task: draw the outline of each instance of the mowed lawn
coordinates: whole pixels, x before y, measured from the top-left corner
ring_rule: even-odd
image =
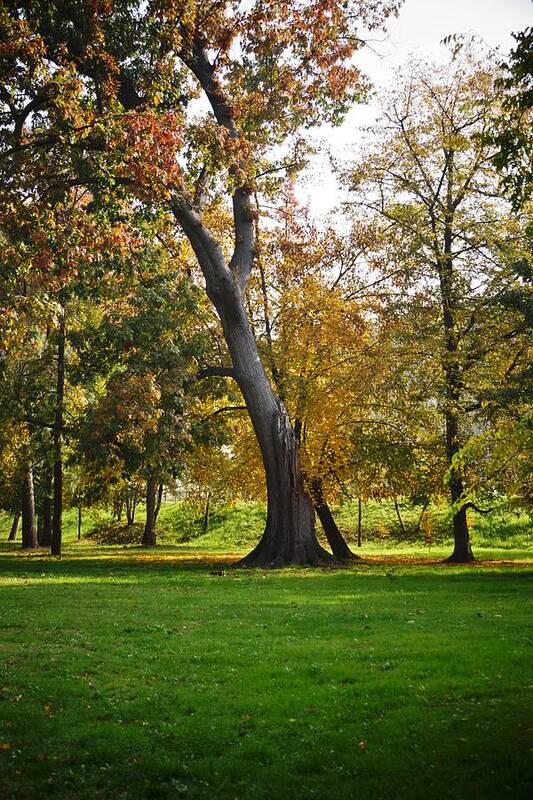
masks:
[[[40,555],[24,556],[4,544],[0,559],[0,797],[135,800],[146,798],[391,798],[531,798],[531,766],[533,762],[531,569],[525,565],[460,567],[372,562],[338,570],[224,571],[214,556],[178,546],[144,553],[137,549],[99,548],[70,545],[60,562]]]

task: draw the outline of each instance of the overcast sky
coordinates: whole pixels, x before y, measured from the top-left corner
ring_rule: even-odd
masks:
[[[440,43],[443,38],[451,34],[475,34],[483,39],[489,47],[496,49],[505,54],[513,45],[512,33],[533,25],[533,4],[531,0],[405,0],[398,18],[391,22],[386,36],[380,36],[381,41],[372,43],[373,52],[367,48],[358,54],[357,62],[370,78],[377,88],[388,85],[395,70],[408,61],[410,55],[437,60],[446,58],[446,50]],[[314,213],[320,216],[340,202],[342,196],[330,172],[327,158],[322,158],[313,164],[312,176],[299,191],[300,200],[309,204]],[[354,140],[358,135],[358,126],[369,124],[375,115],[376,107],[357,107],[349,114],[341,129],[320,131],[337,157],[341,154],[348,159]]]

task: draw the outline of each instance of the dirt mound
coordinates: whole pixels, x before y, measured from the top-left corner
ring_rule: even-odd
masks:
[[[143,533],[143,524],[137,523],[130,526],[118,523],[109,523],[93,529],[85,537],[100,545],[135,544],[141,544]]]

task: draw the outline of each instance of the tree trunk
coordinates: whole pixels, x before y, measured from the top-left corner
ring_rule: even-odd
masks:
[[[454,166],[454,153],[452,149],[447,155],[447,203],[445,217],[443,258],[437,263],[440,285],[442,316],[446,349],[443,364],[446,386],[446,409],[445,414],[446,436],[446,453],[450,479],[449,483],[451,503],[454,507],[462,498],[464,488],[460,467],[455,463],[455,459],[460,450],[459,423],[459,413],[461,397],[463,389],[463,373],[459,352],[460,336],[455,318],[456,300],[456,292],[454,284],[453,259],[452,245],[453,241],[453,233],[452,229],[455,209],[453,198]],[[457,563],[468,563],[474,560],[470,542],[466,510],[462,508],[453,515],[454,551],[446,561]]]
[[[397,498],[394,498],[394,505],[397,517],[399,522],[400,528],[404,536],[406,536],[406,531],[405,526],[402,519],[399,507],[397,500]]]
[[[418,519],[416,531],[417,534],[420,534],[421,530],[422,520],[424,519],[424,515],[429,504],[425,504],[423,507]]]
[[[25,470],[22,488],[22,549],[32,549],[37,547],[37,543],[35,519],[35,500],[34,491],[33,472],[32,467],[28,465]]]
[[[126,494],[125,503],[126,515],[127,523],[127,527],[132,527],[135,521],[135,516],[137,504],[136,491],[128,489]]]
[[[357,546],[360,547],[362,546],[362,501],[360,496],[358,499],[358,517],[357,540]]]
[[[297,444],[284,404],[274,393],[262,365],[244,304],[244,290],[254,257],[254,211],[249,202],[252,191],[243,186],[234,193],[235,251],[228,266],[225,261],[221,248],[192,207],[182,198],[174,197],[173,211],[195,252],[206,282],[206,291],[220,318],[233,367],[205,370],[206,374],[232,376],[239,384],[258,442],[265,472],[267,495],[267,517],[265,530],[256,548],[239,563],[243,566],[273,567],[292,564],[315,565],[335,562],[333,556],[321,547],[315,535],[314,514],[311,498],[305,490]],[[211,100],[216,104],[216,92],[214,87]],[[208,82],[210,76],[199,75]],[[225,115],[225,110],[221,107],[220,114]]]
[[[78,527],[77,538],[79,542],[81,540],[82,526],[82,507],[80,504],[78,507]]]
[[[19,510],[14,516],[12,524],[8,538],[8,541],[15,541],[18,531],[21,516],[21,512]]]
[[[454,548],[453,553],[445,560],[449,563],[469,563],[475,561],[471,547],[466,508],[462,508],[454,514],[453,520],[454,542]]]
[[[64,402],[65,362],[65,309],[63,308],[58,334],[56,402],[55,421],[53,433],[54,465],[52,534],[51,539],[51,554],[59,557],[61,556],[62,534],[63,488],[63,466],[62,441]]]
[[[155,508],[155,522],[157,523],[158,518],[162,503],[164,487],[164,483],[159,483],[157,491],[157,498]]]
[[[349,548],[335,521],[328,504],[323,495],[321,480],[314,480],[311,487],[314,500],[314,506],[322,526],[325,535],[335,557],[340,560],[353,560],[358,558]]]
[[[38,542],[40,547],[47,547],[51,545],[52,523],[52,500],[51,496],[52,490],[52,481],[50,471],[48,465],[45,465],[44,480],[44,484],[43,488],[44,494],[41,507],[40,519],[42,519],[42,525],[38,534]]]
[[[240,296],[229,309],[219,303],[219,311],[237,379],[247,406],[261,452],[265,472],[267,492],[267,517],[265,530],[256,548],[240,562],[242,566],[273,567],[292,564],[315,565],[330,563],[335,559],[320,546],[315,534],[313,505],[309,494],[305,491],[297,444],[284,404],[275,396],[261,363],[254,338]]]
[[[454,550],[452,554],[445,560],[450,563],[472,563],[474,558],[471,546],[466,508],[463,507],[453,513]],[[446,418],[447,446],[448,462],[450,466],[450,495],[452,504],[460,502],[463,494],[463,482],[460,472],[452,466],[452,459],[459,449],[456,444],[457,438],[457,422],[454,415],[447,414]]]
[[[211,496],[210,492],[208,492],[204,511],[202,529],[202,533],[206,533],[208,529],[209,525],[210,503]]]
[[[142,546],[148,546],[152,547],[156,545],[156,496],[158,484],[156,476],[150,476],[147,481],[146,488],[146,519],[142,542]]]

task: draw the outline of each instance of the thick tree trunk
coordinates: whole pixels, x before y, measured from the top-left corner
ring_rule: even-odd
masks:
[[[14,516],[10,531],[8,538],[8,541],[15,541],[18,532],[21,515],[21,513],[19,510]]]
[[[142,546],[156,546],[156,495],[158,486],[156,477],[150,476],[147,481],[146,488],[146,519],[142,542]]]
[[[237,380],[247,406],[261,452],[265,472],[267,489],[267,518],[265,530],[257,547],[239,563],[243,566],[267,566],[272,567],[293,564],[307,564],[316,565],[334,562],[333,557],[321,547],[316,537],[314,523],[314,512],[311,499],[305,489],[296,440],[284,405],[274,394],[258,355],[256,343],[239,297],[230,312],[224,307],[219,308],[229,349],[231,354]]]
[[[253,263],[255,246],[254,211],[250,203],[251,189],[242,186],[232,195],[235,226],[235,251],[227,265],[220,246],[187,201],[176,196],[172,208],[194,250],[206,281],[206,291],[220,318],[233,367],[215,370],[210,373],[234,377],[241,389],[258,442],[265,471],[267,494],[267,518],[265,530],[257,547],[239,563],[244,566],[272,567],[293,564],[331,564],[335,558],[320,546],[315,534],[313,505],[309,494],[305,491],[297,444],[284,404],[274,393],[262,365],[244,304],[244,290]],[[193,66],[213,105],[215,115],[220,124],[226,125],[227,108],[219,102],[209,67],[204,64],[206,56],[200,51]],[[230,121],[227,126],[231,136],[237,136],[234,124]]]
[[[328,504],[323,495],[322,486],[320,480],[314,480],[311,487],[314,500],[314,506],[322,526],[325,535],[335,557],[340,560],[354,560],[359,558],[350,550],[335,521]]]
[[[474,557],[472,551],[469,533],[466,508],[462,508],[454,514],[453,520],[454,542],[454,548],[453,553],[445,560],[449,563],[469,563],[474,561]]]
[[[64,404],[65,358],[65,310],[63,310],[58,336],[57,365],[56,406],[53,436],[54,460],[52,535],[51,540],[51,554],[59,557],[61,556],[62,534],[63,488],[63,466],[62,439]]]
[[[358,517],[357,540],[357,546],[360,547],[362,546],[362,500],[360,496],[358,499]]]
[[[37,547],[35,512],[35,499],[34,492],[33,471],[31,466],[27,466],[24,474],[22,488],[22,549],[32,549]]]

